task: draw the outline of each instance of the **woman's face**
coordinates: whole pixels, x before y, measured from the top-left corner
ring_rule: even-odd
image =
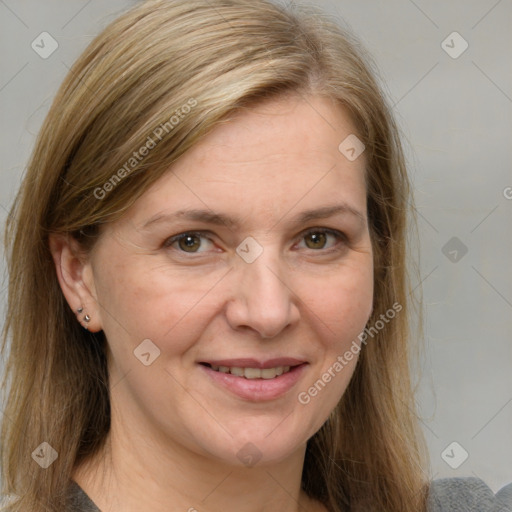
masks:
[[[354,160],[352,151],[337,146],[356,130],[345,112],[326,99],[288,97],[270,102],[240,114],[220,126],[187,153],[135,203],[119,221],[106,226],[87,263],[86,281],[99,306],[95,314],[109,340],[113,416],[122,420],[129,431],[145,438],[153,447],[178,449],[234,464],[254,464],[281,460],[304,448],[306,441],[320,428],[345,391],[357,361],[358,335],[364,328],[372,309],[373,283],[372,248],[367,224],[364,153]]]

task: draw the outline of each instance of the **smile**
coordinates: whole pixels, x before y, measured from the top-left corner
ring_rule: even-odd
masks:
[[[212,370],[223,373],[229,373],[236,376],[248,379],[271,379],[289,372],[291,367],[289,366],[279,366],[271,368],[267,368],[263,369],[250,367],[233,367],[210,365]]]
[[[203,361],[199,363],[199,367],[215,386],[226,391],[230,394],[249,401],[258,402],[278,399],[286,395],[295,387],[309,365],[307,361],[288,357],[281,357],[265,361],[249,358],[230,359]]]

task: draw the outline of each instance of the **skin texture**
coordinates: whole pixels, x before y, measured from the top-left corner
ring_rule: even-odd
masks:
[[[213,131],[183,157],[139,199],[121,219],[106,226],[91,254],[82,255],[74,242],[56,235],[50,240],[60,283],[69,304],[75,311],[81,304],[90,316],[89,330],[104,330],[108,341],[113,425],[104,451],[76,470],[74,478],[104,512],[147,510],[203,510],[272,511],[324,510],[310,501],[299,488],[306,442],[321,427],[347,387],[357,361],[357,355],[305,406],[296,397],[308,389],[343,355],[364,328],[372,310],[373,282],[372,248],[367,224],[364,153],[352,163],[337,149],[341,141],[356,131],[347,114],[329,99],[288,97],[276,99],[234,116]],[[239,397],[212,380],[199,362],[224,358],[251,358],[262,360],[285,356],[306,362],[298,381],[285,394],[270,400],[252,400]],[[185,209],[204,209],[232,217],[236,222],[230,226],[182,219],[147,221]],[[308,210],[342,205],[355,209],[361,216],[346,211],[329,217],[297,223],[297,216]],[[147,367],[134,356],[134,350],[147,338],[159,348],[161,354]],[[245,261],[235,250],[249,236],[264,250],[251,264]],[[170,240],[171,236],[198,230],[207,232],[188,240],[192,247]],[[260,459],[254,467],[247,467],[236,454],[243,448]],[[322,227],[340,231],[345,237],[321,236]],[[317,236],[304,234],[311,227]]]

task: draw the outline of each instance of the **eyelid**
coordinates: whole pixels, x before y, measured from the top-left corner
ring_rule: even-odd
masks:
[[[336,229],[324,227],[311,227],[313,228],[308,228],[305,230],[301,232],[300,237],[313,233],[317,233],[319,232],[323,233],[330,234],[338,238],[347,240],[347,238],[346,234]]]
[[[201,237],[206,238],[211,241],[212,241],[210,236],[214,234],[210,231],[198,230],[191,230],[187,231],[184,231],[176,235],[174,235],[166,239],[163,244],[163,247],[171,247],[174,243],[187,236],[193,235]],[[186,253],[186,251],[178,251],[182,252]],[[186,254],[194,254],[193,252]],[[198,254],[200,253],[195,253]]]
[[[306,236],[313,233],[323,233],[334,236],[339,241],[347,243],[348,239],[346,234],[336,229],[324,227],[312,227],[304,230],[296,237],[298,244]],[[212,237],[213,233],[207,230],[192,230],[188,231],[184,231],[178,234],[172,236],[166,239],[163,244],[163,247],[171,247],[174,243],[187,236],[193,235],[206,238],[213,243]],[[336,246],[329,249],[308,249],[315,252],[327,252],[336,248]],[[177,251],[188,254],[201,254],[201,252],[194,253],[194,252],[187,253],[186,251],[181,251]]]
[[[338,241],[346,244],[349,240],[346,234],[336,229],[324,227],[313,227],[305,230],[301,232],[298,236],[298,241],[300,241],[306,236],[313,233],[322,233],[334,236]],[[336,250],[338,244],[334,245],[336,246],[326,249],[308,249],[314,252],[322,252],[326,253],[332,250]]]

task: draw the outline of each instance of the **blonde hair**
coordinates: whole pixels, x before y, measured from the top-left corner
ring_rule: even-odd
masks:
[[[302,8],[290,11],[263,0],[207,0],[159,1],[145,1],[110,24],[86,49],[63,82],[42,127],[29,166],[7,224],[6,239],[9,274],[9,290],[3,349],[8,359],[3,387],[6,399],[2,432],[3,492],[19,498],[5,510],[34,512],[65,509],[65,493],[74,468],[101,448],[109,431],[110,409],[104,335],[84,331],[65,301],[58,283],[48,241],[51,232],[75,236],[87,250],[95,244],[101,225],[119,218],[149,186],[161,177],[173,162],[231,114],[282,94],[321,95],[337,101],[347,109],[366,147],[368,212],[374,255],[374,310],[368,324],[373,326],[392,304],[399,303],[403,310],[363,348],[352,381],[327,422],[308,442],[302,481],[303,489],[333,512],[352,511],[408,512],[425,510],[424,449],[417,424],[409,370],[406,240],[409,187],[398,131],[375,78],[373,67],[351,36],[317,12]],[[36,465],[30,453],[45,440],[58,452],[58,457],[46,470]],[[130,161],[159,126],[168,130],[143,158]]]

